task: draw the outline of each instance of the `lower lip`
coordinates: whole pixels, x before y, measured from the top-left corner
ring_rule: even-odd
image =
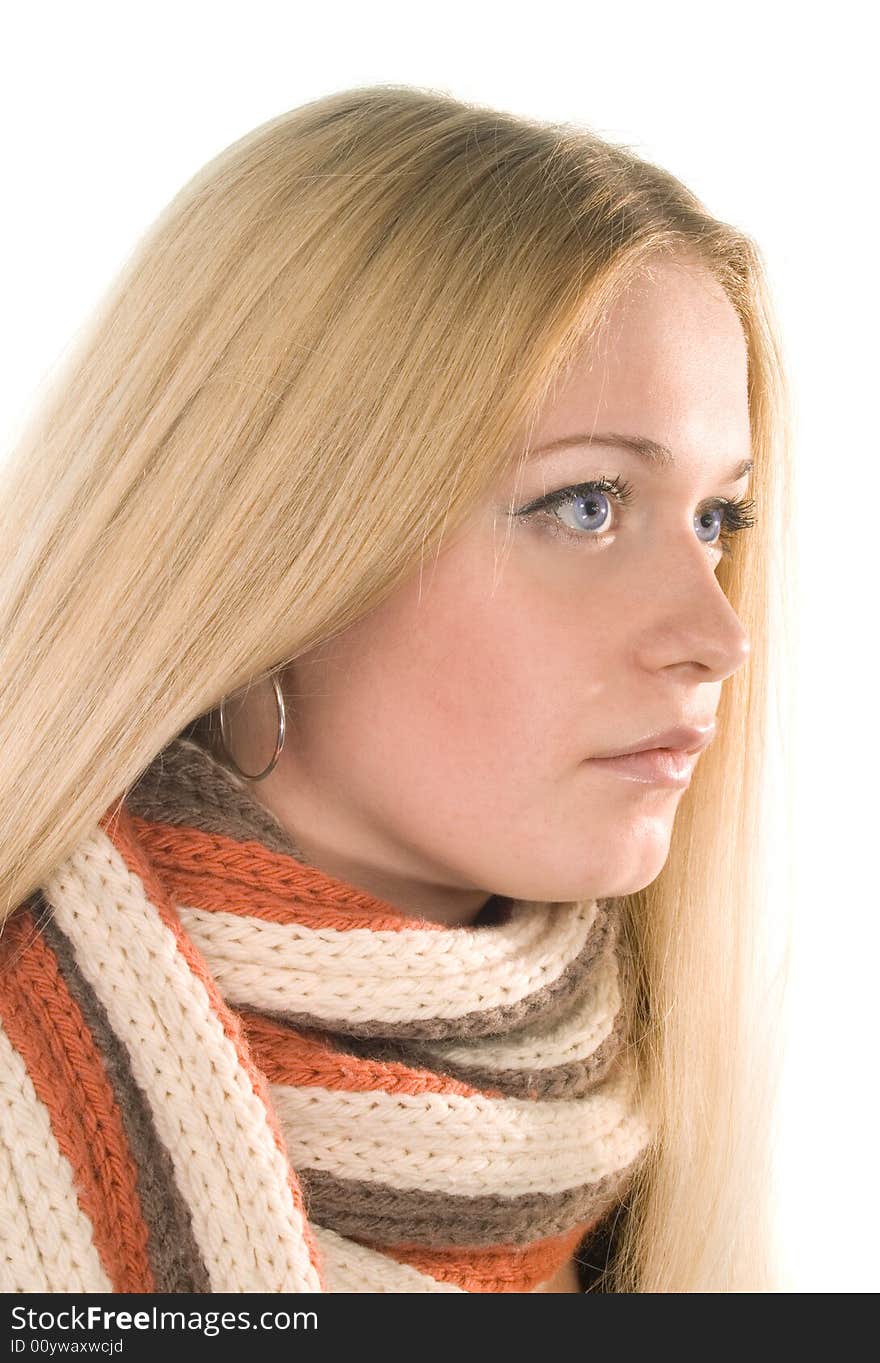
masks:
[[[698,754],[665,748],[658,748],[611,758],[600,758],[588,759],[591,766],[602,769],[626,779],[640,783],[682,788],[689,784]]]

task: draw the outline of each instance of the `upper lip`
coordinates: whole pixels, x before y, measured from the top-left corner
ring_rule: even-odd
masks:
[[[689,753],[699,752],[713,740],[716,730],[715,724],[711,723],[705,726],[696,726],[684,725],[661,731],[654,732],[626,747],[599,754],[593,754],[598,758],[613,757],[660,748]]]

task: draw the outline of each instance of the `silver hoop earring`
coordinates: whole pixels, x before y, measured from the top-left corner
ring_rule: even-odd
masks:
[[[274,674],[272,678],[276,699],[278,714],[279,730],[274,753],[270,762],[264,770],[256,775],[251,775],[242,771],[229,751],[227,740],[225,722],[225,711],[226,697],[222,699],[219,708],[221,743],[226,759],[239,775],[249,781],[260,781],[269,775],[276,765],[284,744],[286,721],[285,706],[278,675]]]

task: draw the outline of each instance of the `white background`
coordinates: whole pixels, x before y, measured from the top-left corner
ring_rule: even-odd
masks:
[[[798,602],[795,828],[789,847],[780,828],[779,895],[788,894],[788,857],[792,857],[797,948],[780,1144],[778,1228],[792,1291],[876,1291],[878,1287],[877,975],[878,709],[876,560],[878,492],[876,214],[878,139],[876,56],[866,3],[795,4],[587,3],[300,4],[260,3],[49,4],[32,2],[4,11],[0,91],[5,191],[0,236],[3,312],[0,459],[52,367],[141,233],[187,178],[223,147],[266,119],[323,93],[371,81],[423,85],[522,114],[579,122],[667,167],[692,187],[714,213],[745,228],[757,239],[769,269],[794,388],[797,425],[797,532],[801,553]]]

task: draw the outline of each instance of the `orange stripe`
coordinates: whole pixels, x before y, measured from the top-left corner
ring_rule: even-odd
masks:
[[[251,1056],[241,1024],[224,1000],[203,957],[182,927],[174,905],[138,839],[143,820],[135,820],[123,804],[113,806],[101,817],[99,824],[114,844],[130,872],[141,880],[146,895],[162,922],[175,937],[177,947],[195,978],[201,982],[243,1069],[265,1109],[267,1125],[287,1167],[287,1181],[293,1203],[302,1220],[304,1242],[320,1282],[320,1291],[326,1291],[321,1265],[321,1254],[308,1219],[301,1184],[289,1161],[286,1148],[270,1098],[268,1083]]]
[[[39,933],[32,910],[19,908],[0,934],[0,1016],[11,1043],[23,1058],[40,1101],[45,1105],[58,1146],[71,1165],[78,1204],[91,1223],[95,1248],[115,1292],[156,1292],[156,1286],[148,1255],[148,1233],[137,1190],[137,1169],[127,1143],[120,1112],[99,1051],[78,1005],[68,991],[51,948]]]
[[[294,1086],[318,1086],[337,1091],[402,1093],[407,1094],[437,1093],[503,1098],[505,1093],[495,1088],[477,1088],[451,1077],[418,1067],[352,1056],[303,1031],[298,1031],[250,1010],[239,1007],[237,1011],[243,1025],[251,1053],[260,1069],[272,1083]]]
[[[289,856],[271,851],[256,841],[244,841],[183,826],[148,821],[125,810],[133,831],[154,867],[161,872],[165,885],[175,902],[207,911],[222,911],[259,918],[276,923],[342,930],[361,928],[386,931],[422,930],[443,931],[443,924],[409,917],[385,903]],[[111,817],[109,811],[103,816],[102,824]]]
[[[594,1218],[557,1236],[541,1240],[525,1246],[504,1245],[498,1246],[458,1247],[448,1250],[428,1250],[421,1247],[391,1246],[375,1246],[397,1261],[411,1266],[443,1282],[453,1283],[469,1292],[530,1292],[539,1285],[550,1280],[570,1258],[584,1236],[600,1219]]]

